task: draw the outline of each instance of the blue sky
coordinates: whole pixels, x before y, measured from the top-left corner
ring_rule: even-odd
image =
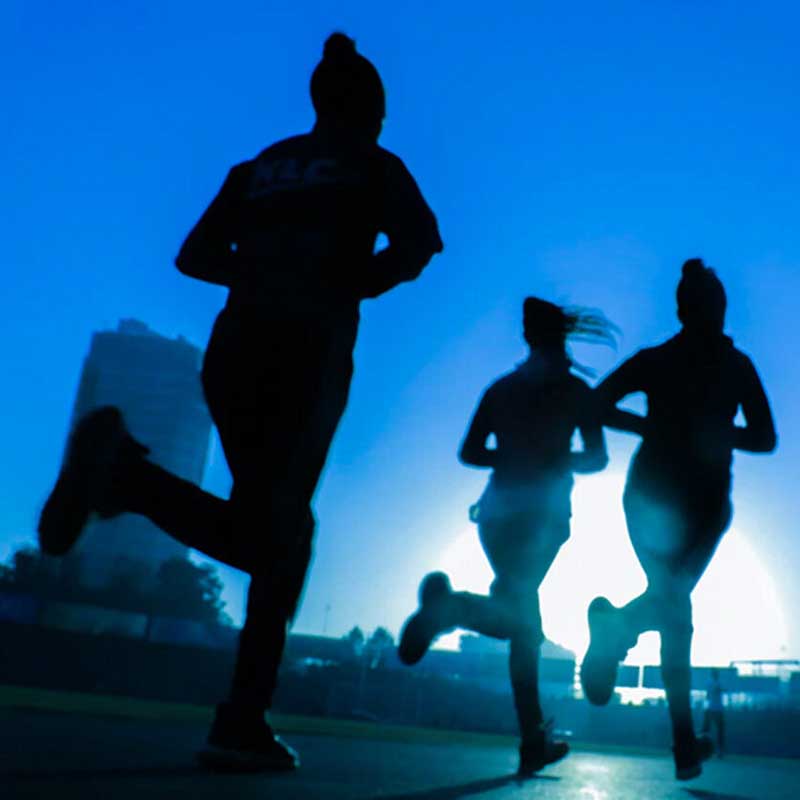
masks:
[[[580,347],[576,353],[601,374],[639,347],[661,340],[675,331],[674,290],[682,260],[699,254],[717,268],[729,291],[729,333],[756,361],[773,404],[782,442],[774,457],[737,457],[735,476],[736,527],[768,572],[784,610],[799,606],[796,472],[800,456],[796,413],[800,249],[796,31],[800,16],[794,3],[507,3],[494,15],[481,3],[239,2],[8,2],[0,37],[0,77],[6,122],[0,128],[0,166],[6,190],[0,199],[4,286],[0,319],[1,413],[6,456],[0,464],[0,557],[32,538],[36,514],[58,465],[82,359],[92,332],[136,316],[158,331],[204,344],[225,292],[185,279],[171,264],[183,237],[219,186],[228,168],[278,138],[309,129],[313,118],[306,87],[325,37],[336,28],[351,34],[380,70],[387,88],[388,114],[382,144],[405,159],[438,216],[446,248],[418,281],[364,306],[353,390],[317,500],[319,528],[315,563],[298,629],[342,633],[353,625],[398,627],[413,606],[416,583],[469,528],[465,509],[480,493],[486,476],[458,465],[454,453],[483,386],[524,356],[518,311],[525,294],[601,307],[624,331],[618,352]],[[623,475],[633,442],[611,435],[612,474]],[[800,657],[800,624],[789,613],[784,655]],[[209,489],[226,492],[227,472],[217,456],[208,471]],[[226,570],[231,612],[238,617],[244,582]],[[552,581],[579,580],[553,571]]]

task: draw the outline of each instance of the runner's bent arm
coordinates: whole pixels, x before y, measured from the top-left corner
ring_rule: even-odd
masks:
[[[772,452],[777,444],[777,436],[768,399],[758,374],[750,359],[745,357],[743,376],[743,396],[741,400],[741,406],[746,422],[745,426],[734,426],[734,448],[743,451],[758,453],[765,453]]]
[[[180,272],[192,278],[219,285],[230,286],[236,267],[236,257],[235,246],[246,177],[244,168],[240,166],[231,170],[217,195],[190,232],[180,250],[175,262]]]
[[[483,395],[473,417],[459,451],[459,459],[466,465],[492,468],[496,465],[497,450],[487,448],[486,443],[489,436],[492,432],[487,399],[487,394]]]
[[[604,426],[617,430],[643,435],[645,430],[646,417],[617,407],[617,403],[628,395],[644,390],[644,373],[643,357],[641,353],[637,353],[614,370],[593,390],[596,412]]]
[[[375,298],[403,282],[413,280],[419,276],[434,254],[441,252],[443,248],[435,216],[424,199],[415,181],[401,160],[393,156],[389,156],[386,169],[385,196],[381,232],[385,233],[389,241],[388,246],[371,257],[361,278],[360,293],[363,298]]]
[[[571,468],[572,472],[584,474],[602,471],[608,464],[608,456],[602,423],[597,417],[591,390],[586,386],[582,384],[581,399],[581,420],[578,425],[579,434],[583,443],[583,451],[574,451],[570,453]]]

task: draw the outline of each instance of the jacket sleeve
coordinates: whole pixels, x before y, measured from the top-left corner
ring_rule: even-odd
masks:
[[[602,422],[596,413],[594,406],[594,396],[592,390],[581,379],[575,379],[579,381],[576,388],[578,411],[578,429],[583,446],[582,451],[574,451],[570,453],[571,467],[573,472],[585,474],[600,471],[608,465],[608,455]]]
[[[229,286],[236,269],[237,260],[236,245],[247,178],[247,170],[241,165],[231,169],[219,192],[187,236],[175,260],[176,265],[180,272],[190,277],[218,285]]]
[[[742,393],[740,402],[746,425],[742,427],[737,426],[734,431],[734,448],[744,451],[758,453],[772,452],[777,445],[777,436],[770,406],[764,387],[754,365],[748,357],[743,356],[742,365]]]
[[[400,159],[387,153],[384,175],[382,212],[378,227],[388,238],[388,246],[373,256],[368,263],[360,283],[361,297],[374,298],[393,288],[400,283],[416,279],[435,254],[444,250],[435,216],[422,195],[415,180]]]
[[[497,451],[486,446],[489,435],[493,433],[491,420],[489,390],[481,398],[477,408],[471,420],[463,441],[459,450],[459,458],[463,464],[479,467],[494,467],[496,463]]]
[[[647,390],[649,367],[648,351],[640,351],[620,365],[601,381],[593,392],[595,413],[602,425],[618,430],[643,435],[646,419],[637,414],[617,407],[617,403],[629,394]]]

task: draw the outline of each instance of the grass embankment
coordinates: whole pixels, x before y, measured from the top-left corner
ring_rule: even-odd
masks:
[[[61,691],[27,687],[0,685],[0,713],[16,709],[55,712],[190,724],[209,725],[214,712],[213,706],[173,703],[120,696]],[[270,714],[270,721],[275,729],[283,734],[316,735],[351,738],[368,738],[399,742],[467,746],[516,748],[518,741],[516,737],[498,734],[426,728],[342,719],[278,714]],[[576,750],[588,750],[596,752],[664,756],[664,748],[638,747],[570,741],[571,747]],[[734,756],[735,760],[761,760],[755,757]],[[786,761],[796,766],[795,759]]]
[[[50,690],[30,687],[0,686],[0,709],[19,709],[101,716],[121,717],[130,719],[209,724],[213,715],[214,707],[156,701],[112,695],[104,695]],[[270,720],[274,728],[282,733],[311,734],[353,738],[376,738],[402,742],[426,742],[430,743],[489,746],[516,746],[516,738],[502,735],[422,728],[352,720],[277,714],[270,714]]]

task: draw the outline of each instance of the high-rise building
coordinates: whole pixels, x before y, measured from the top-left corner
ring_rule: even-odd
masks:
[[[181,337],[170,339],[153,332],[142,321],[121,320],[116,331],[94,332],[88,354],[85,359],[73,413],[73,423],[90,410],[105,405],[118,405],[133,436],[150,448],[150,457],[154,462],[188,480],[200,483],[205,469],[212,423],[202,394],[200,375],[202,351]],[[82,581],[93,586],[106,582],[122,562],[134,562],[153,576],[164,561],[170,558],[187,556],[188,549],[165,534],[144,517],[127,513],[108,520],[95,519],[90,524],[75,551],[81,562]]]

